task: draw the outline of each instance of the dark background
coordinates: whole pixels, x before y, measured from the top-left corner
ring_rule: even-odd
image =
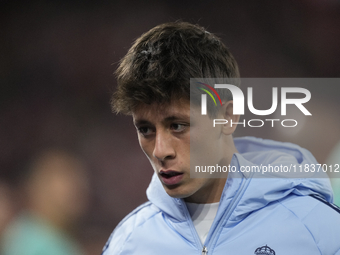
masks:
[[[91,205],[81,225],[79,239],[88,254],[98,254],[114,227],[127,213],[146,200],[145,192],[152,174],[149,163],[139,148],[131,118],[112,114],[110,108],[110,96],[116,85],[114,73],[118,63],[138,36],[160,23],[181,20],[199,24],[221,37],[238,62],[242,77],[340,77],[340,1],[334,0],[194,1],[121,1],[80,1],[0,1],[0,178],[12,184],[23,172],[25,162],[38,150],[47,146],[56,146],[68,148],[82,155],[88,166],[91,186]],[[324,87],[320,86],[316,94],[312,94],[314,104],[310,108],[322,118],[305,127],[304,132],[294,136],[274,132],[256,131],[256,136],[287,141],[294,141],[312,151],[320,162],[324,162],[340,137],[339,112],[339,87]],[[244,135],[242,129],[237,135]]]

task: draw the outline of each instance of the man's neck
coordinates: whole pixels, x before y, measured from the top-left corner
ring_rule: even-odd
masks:
[[[227,179],[225,178],[220,178],[214,179],[212,178],[210,182],[203,188],[202,188],[192,195],[184,199],[186,203],[187,202],[200,204],[213,203],[219,202],[225,185]]]
[[[227,178],[227,176],[224,178],[210,178],[209,182],[206,183],[201,189],[197,191],[192,195],[184,199],[185,202],[194,203],[200,204],[215,203],[219,202],[225,186]],[[220,149],[228,156],[223,157],[219,163],[221,165],[230,165],[233,155],[238,152],[234,144],[232,135],[225,137],[224,148]]]

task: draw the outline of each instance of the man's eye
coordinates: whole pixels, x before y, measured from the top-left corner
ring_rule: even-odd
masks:
[[[142,134],[144,136],[152,134],[153,130],[151,128],[147,127],[139,127],[138,130],[138,132]]]
[[[184,130],[186,127],[187,126],[183,124],[173,123],[170,128],[175,131],[179,132]]]

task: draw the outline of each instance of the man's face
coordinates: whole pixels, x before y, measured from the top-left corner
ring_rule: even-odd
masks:
[[[177,100],[170,104],[162,105],[156,103],[149,105],[145,104],[139,105],[133,113],[133,120],[137,130],[139,142],[142,149],[150,161],[153,168],[162,183],[165,190],[171,197],[180,198],[186,198],[187,201],[200,203],[217,202],[215,201],[207,201],[207,196],[211,190],[218,188],[222,189],[226,180],[205,178],[190,178],[190,141],[197,146],[201,146],[201,149],[195,150],[193,157],[198,158],[206,162],[219,162],[223,157],[223,153],[218,146],[221,135],[219,128],[212,128],[212,121],[207,115],[201,116],[200,111],[200,107],[190,106],[189,101]]]

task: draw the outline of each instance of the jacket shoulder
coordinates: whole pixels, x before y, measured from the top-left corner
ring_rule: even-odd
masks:
[[[336,254],[340,253],[340,244],[339,240],[340,232],[340,209],[335,205],[316,195],[304,196],[295,196],[295,195],[280,202],[286,209],[291,211],[305,227],[310,233],[319,249],[321,254]]]
[[[161,211],[150,202],[146,202],[138,207],[126,216],[116,227],[110,236],[108,240],[103,249],[102,255],[119,254],[123,247],[126,241],[130,236],[136,228],[140,227],[140,226],[160,212]]]

